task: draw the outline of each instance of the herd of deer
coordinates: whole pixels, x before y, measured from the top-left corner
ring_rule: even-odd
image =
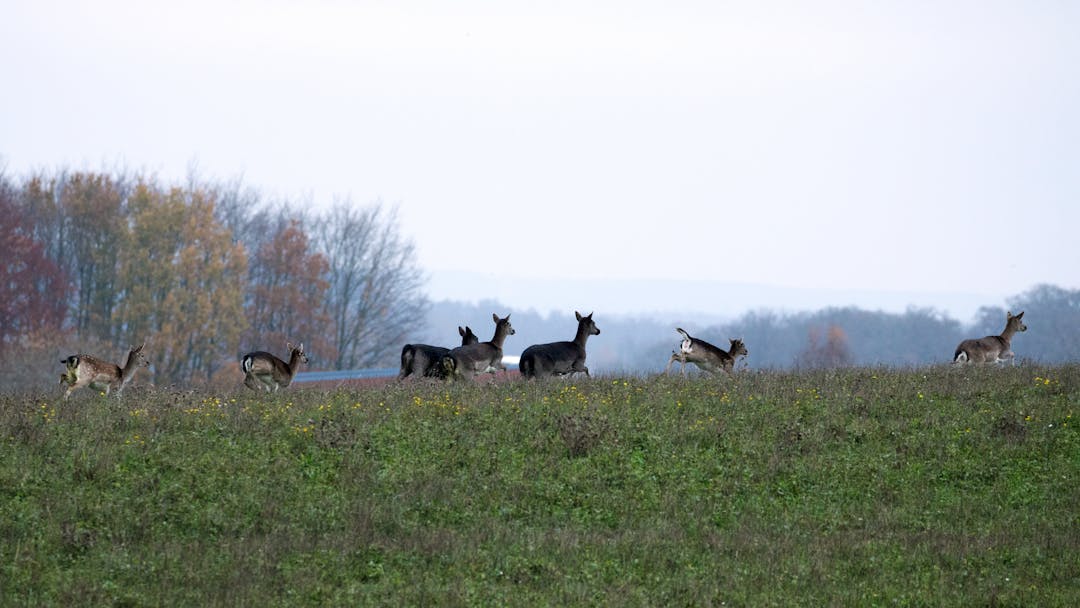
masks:
[[[481,373],[493,373],[503,370],[503,344],[507,336],[515,334],[508,315],[503,319],[494,313],[495,331],[491,340],[482,343],[470,327],[458,328],[463,343],[453,349],[422,344],[407,344],[402,349],[399,381],[411,376],[441,378],[470,379]],[[578,326],[574,340],[533,345],[523,351],[519,360],[519,371],[524,378],[537,379],[589,371],[586,365],[586,342],[589,336],[601,334],[591,315],[583,316],[575,311]],[[73,355],[62,360],[66,370],[60,377],[60,384],[66,384],[65,399],[76,389],[86,387],[109,394],[112,390],[119,394],[134,376],[138,367],[150,365],[142,353],[144,345],[130,348],[124,367],[84,354]],[[241,358],[241,369],[245,375],[244,384],[254,390],[275,391],[290,384],[301,363],[308,363],[302,342],[299,346],[287,345],[290,354],[288,363],[266,351],[252,351]],[[737,358],[750,354],[741,340],[733,338],[727,351],[689,335],[684,329],[675,329],[684,338],[668,360],[665,375],[677,360],[684,375],[686,363],[692,363],[704,371],[732,373]],[[1010,311],[1002,334],[961,341],[952,358],[955,364],[1012,362],[1016,356],[1011,349],[1011,339],[1018,332],[1026,331],[1022,312],[1014,316]]]

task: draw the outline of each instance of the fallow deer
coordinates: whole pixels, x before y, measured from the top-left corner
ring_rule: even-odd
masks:
[[[583,372],[589,377],[589,371],[586,365],[586,341],[590,335],[599,335],[600,331],[592,319],[593,315],[583,316],[575,310],[578,327],[574,340],[534,345],[525,349],[520,357],[519,368],[522,375],[527,378],[539,378]]]
[[[86,354],[76,354],[61,360],[67,369],[60,377],[60,385],[68,385],[64,395],[65,401],[75,389],[86,387],[103,392],[107,395],[114,389],[119,396],[125,387],[133,378],[138,367],[148,367],[150,362],[141,354],[145,344],[135,347],[131,347],[123,367]]]
[[[680,328],[675,328],[683,337],[679,351],[673,351],[665,370],[665,374],[669,372],[672,365],[675,361],[679,361],[681,365],[681,371],[685,376],[685,363],[692,363],[704,371],[715,373],[722,371],[732,374],[738,356],[747,356],[749,353],[741,339],[730,339],[730,351],[725,351],[706,341],[691,337],[686,331]]]
[[[411,375],[419,375],[425,377],[445,377],[445,370],[441,363],[442,358],[450,352],[449,348],[435,346],[423,344],[408,344],[403,347],[401,355],[401,366],[398,378],[399,381]],[[462,338],[461,345],[465,346],[478,343],[479,339],[468,326],[463,328],[459,326],[458,331]]]
[[[254,390],[264,389],[268,392],[273,392],[290,385],[301,363],[308,363],[308,358],[304,351],[304,347],[302,343],[297,346],[287,343],[287,348],[290,353],[288,363],[270,353],[263,351],[255,351],[244,355],[241,360],[241,366],[245,376],[244,385]]]
[[[502,363],[503,353],[503,344],[507,336],[516,334],[510,322],[510,314],[501,319],[493,312],[493,319],[496,325],[493,338],[489,341],[454,348],[442,358],[442,364],[448,377],[472,379],[478,373],[493,373],[506,369]]]
[[[967,363],[991,363],[1014,362],[1015,354],[1011,349],[1011,339],[1018,332],[1026,332],[1027,326],[1021,321],[1024,315],[1023,311],[1014,317],[1010,310],[1007,314],[1007,319],[1005,328],[1001,335],[992,335],[977,339],[970,339],[962,341],[955,350],[953,362],[958,364]]]

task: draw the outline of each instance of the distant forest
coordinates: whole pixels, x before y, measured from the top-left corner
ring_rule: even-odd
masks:
[[[853,306],[789,314],[752,310],[729,322],[701,327],[690,318],[655,319],[605,315],[597,310],[594,318],[602,333],[588,340],[588,365],[594,373],[649,373],[662,371],[681,339],[674,329],[680,326],[694,336],[726,349],[731,338],[743,338],[750,354],[739,366],[757,369],[857,366],[916,366],[949,363],[957,344],[966,338],[1000,334],[1005,325],[1006,308],[991,306],[980,308],[974,323],[969,327],[933,309],[913,308],[901,314],[864,310]],[[1014,337],[1012,345],[1019,362],[1063,363],[1080,361],[1080,290],[1070,290],[1051,285],[1040,285],[1006,300],[1012,312],[1024,311],[1028,330]],[[572,310],[550,315],[510,309],[490,300],[472,304],[437,301],[429,313],[429,326],[440,330],[427,336],[437,343],[453,343],[457,336],[456,326],[469,324],[482,339],[488,339],[493,329],[491,313],[510,314],[517,334],[506,339],[505,352],[513,356],[531,344],[572,339],[576,326]]]

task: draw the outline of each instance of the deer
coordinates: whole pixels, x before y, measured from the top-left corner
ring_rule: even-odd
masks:
[[[447,354],[443,356],[441,361],[447,377],[457,379],[471,379],[479,373],[493,373],[506,369],[502,363],[503,353],[503,344],[507,336],[512,335],[516,333],[510,322],[510,315],[500,319],[497,314],[493,313],[492,318],[496,325],[493,338],[489,341],[456,347]]]
[[[977,339],[968,339],[961,342],[954,352],[953,362],[957,364],[972,363],[1002,363],[1015,361],[1015,354],[1011,349],[1011,339],[1018,332],[1026,331],[1027,327],[1022,320],[1024,312],[1014,315],[1008,310],[1005,329],[1000,335],[992,335]]]
[[[442,358],[450,352],[449,348],[435,346],[423,344],[406,344],[403,348],[401,354],[401,367],[397,380],[400,381],[411,375],[419,375],[425,377],[445,377],[445,368],[441,365]],[[458,331],[462,339],[461,346],[479,343],[478,336],[467,326],[463,328],[459,326]]]
[[[575,315],[578,325],[575,337],[572,341],[563,341],[529,346],[522,352],[519,362],[520,373],[527,379],[566,375],[581,372],[589,377],[589,371],[586,365],[586,342],[590,335],[599,335],[600,331],[593,320],[593,313],[583,316],[575,310]]]
[[[665,370],[665,375],[669,372],[673,363],[680,361],[682,374],[685,375],[685,366],[688,362],[707,372],[716,373],[722,371],[732,374],[738,356],[748,356],[749,353],[741,339],[730,339],[730,349],[726,351],[710,343],[693,337],[681,328],[676,328],[677,332],[683,336],[679,351],[673,351]]]
[[[244,384],[253,390],[264,390],[268,392],[275,392],[290,385],[301,363],[309,363],[302,343],[297,346],[287,343],[287,349],[290,353],[288,363],[268,352],[262,351],[255,351],[245,354],[241,359],[241,368],[245,375]]]
[[[60,361],[66,368],[64,373],[60,375],[59,385],[68,385],[63,398],[67,400],[73,391],[79,388],[88,387],[96,391],[103,391],[107,397],[113,389],[119,397],[124,388],[133,378],[139,367],[149,367],[149,362],[142,354],[144,343],[136,347],[131,347],[123,367],[87,354],[78,354],[70,356]]]

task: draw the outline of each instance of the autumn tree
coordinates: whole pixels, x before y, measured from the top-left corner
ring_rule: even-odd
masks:
[[[173,188],[163,191],[146,182],[139,182],[131,199],[132,218],[126,239],[121,276],[124,288],[115,324],[123,329],[125,341],[136,343],[144,339],[153,344],[152,356],[158,378],[174,382],[211,381],[226,366],[234,365],[240,337],[247,325],[243,310],[243,292],[247,271],[247,259],[242,245],[234,242],[230,232],[215,221],[213,196],[198,188]]]
[[[395,210],[387,211],[379,204],[364,208],[355,208],[346,201],[336,205],[317,221],[315,231],[318,248],[329,262],[327,305],[337,349],[336,369],[346,369],[391,363],[407,332],[424,323],[427,301],[422,292],[423,276],[416,263],[413,244],[400,236]]]
[[[251,347],[263,349],[283,349],[287,341],[304,342],[308,351],[327,361],[336,360],[336,349],[330,338],[332,332],[326,304],[329,265],[325,256],[314,250],[299,220],[293,219],[279,229],[273,237],[262,245],[250,260],[250,295],[247,316],[250,326],[248,343]]]
[[[809,332],[806,348],[796,358],[796,366],[800,368],[820,368],[824,369],[851,366],[852,359],[846,333],[840,326],[834,324],[829,326],[823,338],[820,328],[812,327]]]
[[[0,174],[0,359],[4,359],[12,347],[24,348],[48,340],[55,340],[65,320],[67,283],[65,276],[57,264],[46,257],[44,245],[34,238],[31,229],[24,220],[16,201],[16,189],[4,176]]]

